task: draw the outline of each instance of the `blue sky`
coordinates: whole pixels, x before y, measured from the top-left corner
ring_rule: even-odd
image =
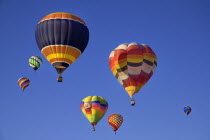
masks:
[[[209,71],[210,67],[209,61],[210,57],[210,2],[207,0],[135,0],[123,1],[117,0],[109,1],[87,0],[50,0],[52,1],[42,0],[30,1],[24,0],[0,0],[0,11],[1,20],[0,24],[1,52],[0,59],[1,59],[0,114],[0,140],[67,140],[98,139],[103,140],[107,139],[126,140],[131,138],[149,140],[183,140],[187,139],[194,140],[210,140],[210,135],[209,131],[210,127],[210,85],[210,75]],[[57,72],[44,57],[39,50],[35,41],[35,29],[39,20],[46,15],[53,12],[67,12],[77,15],[85,21],[89,29],[90,35],[90,39],[87,48],[79,59],[64,72],[63,77],[63,83],[57,83]],[[136,103],[135,107],[130,106],[130,98],[112,74],[108,65],[108,58],[111,51],[119,45],[123,43],[130,43],[135,42],[149,45],[157,55],[158,59],[158,66],[153,76],[150,80],[135,97]],[[80,103],[82,99],[91,95],[103,96],[109,104],[109,108],[105,116],[98,124],[95,133],[91,131],[91,126],[80,110]],[[116,136],[107,122],[108,116],[114,113],[121,114],[125,119]],[[44,62],[41,68],[35,73],[28,64],[28,59],[34,55],[38,55],[42,57]],[[16,83],[19,77],[27,77],[31,80],[31,84],[23,93]],[[192,106],[192,113],[187,117],[184,113],[182,108],[187,105]]]

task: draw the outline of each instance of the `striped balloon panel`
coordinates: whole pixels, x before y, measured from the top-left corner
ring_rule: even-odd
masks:
[[[87,27],[85,23],[78,17],[74,15],[67,13],[53,13],[43,18],[39,23],[36,28],[36,30],[35,35],[38,46],[42,53],[52,65],[57,67],[66,68],[71,64],[82,54],[86,47],[89,39],[89,32]]]
[[[29,65],[35,70],[36,70],[42,65],[42,61],[41,57],[37,56],[32,56],[29,60]]]
[[[56,12],[58,13],[53,13],[48,15],[41,19],[39,23],[45,21],[45,20],[54,19],[67,19],[77,21],[85,25],[86,26],[85,22],[81,19],[75,15],[68,13],[60,12]]]
[[[100,96],[89,96],[85,98],[84,98],[81,103],[80,107],[83,113],[92,125],[96,125],[102,118],[105,114],[108,108],[108,104],[104,98]]]
[[[188,115],[191,111],[191,107],[187,106],[184,107],[184,112]]]
[[[54,67],[59,67],[57,68],[61,67],[62,69],[62,67],[66,68],[74,62],[81,54],[81,52],[77,49],[76,48],[64,45],[56,45],[52,46],[48,46],[42,49],[42,53],[46,58]]]
[[[109,57],[109,65],[112,72],[117,79],[123,86],[130,96],[131,97],[141,89],[151,77],[153,74],[156,68],[157,64],[157,58],[155,54],[150,47],[144,44],[138,44],[134,42],[135,43],[127,44],[122,44],[120,45],[112,51]]]
[[[123,122],[123,117],[119,114],[113,114],[108,117],[108,122],[110,126],[111,126],[114,131],[117,131],[119,127],[120,127]]]
[[[23,77],[18,79],[18,84],[24,92],[25,88],[29,86],[30,82],[31,81],[27,78]]]

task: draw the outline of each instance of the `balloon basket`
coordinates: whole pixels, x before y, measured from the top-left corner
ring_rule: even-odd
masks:
[[[135,100],[133,99],[131,99],[131,106],[134,106],[135,104]]]
[[[63,79],[60,75],[57,80],[58,82],[62,82],[63,80]]]

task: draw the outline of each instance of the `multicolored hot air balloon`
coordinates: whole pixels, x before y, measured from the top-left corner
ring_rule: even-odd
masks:
[[[123,122],[123,117],[119,114],[113,114],[108,117],[108,122],[110,126],[111,126],[115,133],[116,135],[116,132],[119,128]]]
[[[85,116],[89,121],[92,125],[93,126],[92,130],[95,131],[95,128],[97,124],[102,118],[105,114],[108,108],[108,104],[107,102],[103,97],[99,96],[89,96],[85,98],[84,98],[81,103],[80,107],[82,111]]]
[[[186,113],[187,117],[191,111],[191,107],[189,106],[185,106],[184,108],[184,112]]]
[[[149,46],[144,44],[138,44],[134,42],[130,44],[122,44],[120,45],[112,51],[109,57],[109,65],[112,72],[117,79],[120,83],[125,89],[131,98],[131,105],[135,104],[133,97],[134,94],[139,92],[139,91],[147,82],[150,79],[154,72],[157,66],[157,58],[155,54]]]
[[[42,58],[38,56],[32,56],[29,60],[29,64],[35,71],[41,66],[43,62],[42,63]]]
[[[46,16],[42,19],[39,22],[36,28],[35,35],[38,46],[42,53],[50,63],[54,66],[56,70],[59,75],[58,80],[58,82],[62,82],[62,73],[82,54],[86,47],[88,43],[89,37],[89,31],[84,21],[78,17],[72,14],[68,13],[60,12],[56,12],[58,13],[53,13]]]
[[[29,86],[30,82],[30,80],[28,78],[22,77],[18,79],[18,84],[24,92],[25,88]]]

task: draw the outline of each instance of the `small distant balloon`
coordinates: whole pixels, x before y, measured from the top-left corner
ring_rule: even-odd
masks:
[[[95,131],[95,128],[97,124],[103,117],[107,111],[108,107],[108,103],[107,102],[103,97],[99,96],[89,96],[85,98],[84,98],[81,103],[80,107],[83,113],[88,120],[92,125],[93,126],[92,130]]]
[[[191,111],[191,107],[189,106],[185,106],[184,109],[185,114],[188,116],[189,115]]]
[[[110,126],[111,126],[115,133],[116,135],[116,132],[119,128],[123,122],[123,117],[119,114],[113,114],[108,117],[108,122]]]
[[[41,66],[43,62],[41,57],[37,56],[32,56],[29,60],[29,64],[35,71]]]
[[[22,77],[18,79],[18,84],[24,92],[25,88],[29,86],[30,82],[30,80],[28,78]]]

